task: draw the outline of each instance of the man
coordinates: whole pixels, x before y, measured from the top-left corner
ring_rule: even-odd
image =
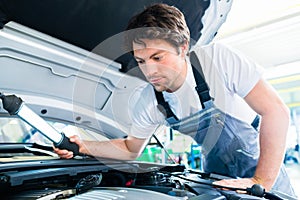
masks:
[[[215,182],[222,185],[243,188],[250,187],[256,183],[263,185],[266,190],[277,190],[295,196],[282,165],[285,148],[286,135],[289,123],[289,111],[273,89],[262,77],[262,69],[254,63],[223,45],[214,43],[201,47],[193,47],[193,51],[189,53],[189,31],[182,13],[174,7],[163,4],[155,4],[132,18],[128,24],[127,46],[132,53],[139,67],[150,84],[142,86],[136,90],[129,101],[130,110],[133,123],[129,136],[125,139],[116,139],[104,142],[82,141],[76,136],[70,137],[71,141],[78,144],[80,153],[103,157],[126,160],[137,158],[158,126],[166,124],[175,129],[194,138],[202,147],[205,158],[204,163],[204,169],[208,172],[212,172],[230,176],[234,178]],[[255,117],[253,110],[261,117],[259,132],[250,125]],[[73,153],[66,150],[54,149],[63,158],[73,158]],[[201,79],[203,73],[204,79]]]

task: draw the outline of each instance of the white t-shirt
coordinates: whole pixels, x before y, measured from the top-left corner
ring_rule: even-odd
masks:
[[[211,43],[211,44],[193,49],[198,57],[201,64],[204,76],[210,90],[210,95],[214,100],[216,106],[223,111],[241,120],[251,124],[256,114],[243,99],[253,88],[262,76],[263,70],[260,66],[224,45],[217,43]],[[136,89],[129,101],[129,111],[132,122],[132,126],[130,130],[130,135],[139,138],[147,138],[152,135],[159,126],[166,124],[165,117],[157,108],[157,102],[153,88],[151,84],[146,84]],[[180,119],[195,113],[202,109],[198,95],[195,89],[196,83],[189,60],[187,57],[188,67],[187,76],[183,85],[176,91],[172,93],[163,92],[163,96],[170,106],[175,115]]]

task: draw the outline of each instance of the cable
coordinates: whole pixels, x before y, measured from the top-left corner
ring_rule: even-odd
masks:
[[[179,178],[185,180],[199,184],[206,185],[221,189],[227,189],[233,191],[245,191],[247,194],[259,197],[263,197],[267,199],[276,200],[284,200],[284,199],[275,194],[268,192],[266,192],[264,188],[259,184],[255,184],[250,188],[239,188],[226,186],[215,184],[203,182],[198,181],[188,178],[183,177],[179,175],[177,175],[173,173],[169,173],[169,174]]]
[[[196,183],[204,185],[206,185],[219,188],[227,189],[235,191],[239,190],[244,191],[248,192],[247,191],[247,189],[243,188],[239,188],[224,186],[210,183],[197,181],[192,179],[183,177],[179,175],[171,174],[172,175],[176,177],[180,178],[184,180],[190,181]]]
[[[167,155],[173,162],[173,163],[177,163],[176,162],[174,159],[168,152],[164,146],[156,136],[157,135],[153,134],[153,139],[154,137],[160,147],[164,150]]]
[[[85,192],[94,187],[99,185],[101,183],[102,179],[102,175],[100,172],[99,174],[89,175],[79,180],[75,187],[77,195]]]

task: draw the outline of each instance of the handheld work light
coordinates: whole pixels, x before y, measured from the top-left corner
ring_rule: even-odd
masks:
[[[72,151],[74,154],[74,156],[79,154],[79,147],[77,144],[70,142],[69,138],[65,136],[65,134],[59,132],[42,118],[34,112],[28,107],[25,104],[21,98],[14,95],[4,95],[4,94],[0,92],[0,99],[2,100],[3,108],[11,115],[16,115],[31,126],[37,130],[43,135],[53,142],[55,147],[62,149],[66,149]]]

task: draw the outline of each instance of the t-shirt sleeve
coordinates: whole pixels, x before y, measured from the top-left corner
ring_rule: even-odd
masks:
[[[160,124],[158,120],[157,119],[157,111],[154,109],[156,108],[153,102],[152,91],[146,88],[147,89],[143,88],[135,92],[132,96],[129,101],[129,112],[132,123],[129,135],[134,137],[143,139],[148,138],[154,133],[159,126]]]
[[[225,83],[228,90],[239,95],[240,97],[244,98],[254,87],[257,83],[262,77],[264,71],[263,68],[249,58],[242,54],[238,51],[230,47],[223,44],[216,43],[215,46],[217,54],[217,58],[221,64],[216,66],[221,66],[222,69],[218,70],[223,71],[225,79]]]

